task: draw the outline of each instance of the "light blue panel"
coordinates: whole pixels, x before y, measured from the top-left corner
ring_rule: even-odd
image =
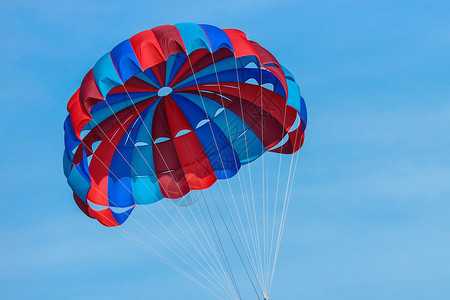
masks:
[[[143,121],[138,131],[135,142],[136,142],[136,147],[133,151],[131,162],[133,169],[131,172],[132,187],[135,204],[150,204],[158,201],[163,198],[156,175],[155,174],[153,159],[153,142],[151,136],[153,118],[156,107],[160,100],[155,101],[155,102],[141,114]]]
[[[91,186],[90,182],[87,181],[76,167],[73,167],[67,179],[68,183],[74,192],[85,202],[87,201],[87,195]]]
[[[297,110],[299,113],[301,110],[301,101],[300,90],[298,84],[293,81],[289,80],[287,80],[288,90],[288,95],[287,104],[291,106]]]
[[[204,31],[198,24],[190,23],[179,23],[175,24],[183,40],[185,46],[188,53],[189,54],[196,50],[201,49],[206,49],[210,51],[209,43]]]
[[[295,82],[295,79],[291,72],[286,68],[282,65],[281,66],[281,67],[285,75],[286,79],[290,79],[290,80]]]
[[[94,79],[100,91],[104,98],[106,98],[107,93],[116,86],[121,85],[121,81],[117,73],[111,58],[110,53],[107,53],[98,60],[93,69],[93,73]]]
[[[296,109],[300,114],[301,111],[301,100],[300,89],[298,85],[295,81],[295,79],[288,69],[281,65],[281,67],[285,75],[288,87],[288,95],[287,104],[291,106]]]
[[[134,201],[138,204],[151,204],[156,202],[162,199],[163,197],[160,190],[158,182],[155,177],[149,177],[143,176],[145,177],[131,177],[132,182]]]

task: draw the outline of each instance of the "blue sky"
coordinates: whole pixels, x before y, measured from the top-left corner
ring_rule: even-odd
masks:
[[[187,22],[212,24],[222,28],[239,28],[272,52],[295,75],[307,103],[309,116],[306,141],[303,147],[272,295],[272,299],[444,299],[450,297],[450,154],[450,65],[448,57],[450,50],[450,5],[445,1],[252,1],[231,2],[201,1],[188,3],[184,1],[61,1],[1,1],[0,6],[1,43],[0,136],[0,200],[0,299],[209,299],[209,295],[113,231],[85,217],[75,205],[62,171],[63,132],[62,125],[66,115],[66,103],[97,59],[121,41],[140,31],[164,24]]]

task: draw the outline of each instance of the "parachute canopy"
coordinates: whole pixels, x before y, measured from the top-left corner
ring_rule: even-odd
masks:
[[[64,124],[65,136],[64,171],[76,202],[83,212],[107,226],[117,226],[125,221],[137,204],[152,204],[164,198],[179,199],[191,191],[207,189],[217,181],[235,176],[243,165],[250,163],[268,151],[291,155],[302,146],[307,121],[305,104],[293,76],[275,58],[272,54],[257,43],[249,40],[243,32],[233,29],[220,29],[214,26],[181,23],[174,25],[165,25],[141,32],[119,44],[101,58],[82,80],[81,85],[69,101],[67,107],[69,113]]]

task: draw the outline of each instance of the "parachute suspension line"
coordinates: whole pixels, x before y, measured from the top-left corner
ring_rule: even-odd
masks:
[[[196,78],[194,69],[191,61],[189,55],[187,57],[189,62],[194,79],[197,87],[204,111],[206,112],[206,107],[204,101],[198,82]],[[235,246],[236,251],[241,259],[241,262],[249,278],[254,289],[255,289],[254,284],[248,272],[247,267],[243,261],[240,253],[237,247]],[[218,152],[219,150],[217,142],[214,134],[212,128],[211,122],[208,122],[209,124],[215,146]],[[230,190],[234,203],[235,199],[229,180],[227,173],[225,173],[226,178],[228,186]],[[219,154],[219,158],[223,168],[225,171],[225,167],[221,155]],[[233,245],[236,245],[232,235],[228,232],[232,241]],[[237,163],[235,157],[235,165],[237,169]],[[228,230],[226,223],[224,221],[224,224]],[[222,101],[223,103],[222,94],[220,91]],[[214,199],[216,207],[218,208],[217,204]],[[255,290],[258,298],[260,297]],[[219,209],[218,210],[221,216],[222,215]],[[232,218],[233,224],[235,219]],[[234,155],[234,147],[233,149],[233,157]],[[220,87],[219,79],[218,84]],[[224,203],[227,202],[223,199]],[[229,143],[232,145],[232,142]],[[217,70],[216,75],[217,77]],[[215,68],[215,62],[214,65]],[[239,172],[236,173],[239,174]],[[241,242],[242,245],[242,239]],[[236,225],[235,226],[236,229]]]
[[[209,265],[208,261],[204,258],[204,259],[210,268],[213,273],[217,276],[217,279],[216,280],[220,279],[220,282],[225,285],[227,285],[230,290],[232,289],[228,282],[227,283],[221,280],[221,278],[213,268]],[[181,247],[185,250],[195,258],[195,256],[187,249],[186,248],[170,231],[165,228],[167,232],[172,237],[181,245],[183,246]],[[157,236],[146,230],[144,230],[148,233],[162,244],[164,245],[157,237]],[[215,263],[214,264],[214,260],[211,260],[211,261],[215,268],[219,271],[219,270]],[[220,262],[217,257],[216,259],[219,263],[220,265]],[[222,265],[221,267],[223,272],[225,272],[223,269]],[[177,245],[176,244],[177,248],[179,249],[179,246]],[[151,219],[146,215],[149,220]],[[161,224],[162,223],[158,220],[159,223]],[[183,251],[180,251],[180,253],[183,253]],[[167,247],[165,248],[171,248],[169,247],[165,246]],[[198,263],[197,259],[196,260]]]
[[[266,298],[270,297],[269,296],[269,284],[268,277],[270,264],[269,257],[269,253],[267,253],[266,262],[266,276],[267,293]],[[266,189],[267,205],[269,205],[269,171],[267,168],[266,173]],[[266,232],[267,236],[267,251],[269,251],[269,211],[267,207],[267,220],[266,224],[267,228]]]
[[[179,208],[175,205],[175,207],[187,226],[193,234],[194,236],[208,256],[208,251],[205,250],[203,246],[198,237],[192,229],[190,225],[186,220],[181,212],[180,212]],[[202,254],[195,245],[190,238],[188,234],[185,233],[181,227],[171,216],[171,214],[169,214],[161,203],[159,203],[161,206],[172,219],[179,229],[185,234],[186,238],[190,241],[192,245],[203,258]],[[153,136],[150,133],[148,128],[143,120],[136,107],[123,82],[122,83],[122,84],[129,98],[139,115],[139,118],[142,120],[143,124],[147,131],[154,144]],[[214,251],[204,233],[197,219],[193,213],[191,207],[190,209],[190,206],[188,207],[196,223],[197,223],[198,227],[205,238],[212,251]],[[163,156],[158,148],[156,148],[161,156],[166,167],[169,171],[169,168]],[[178,184],[178,182],[176,185],[181,195],[182,194],[183,194]],[[171,172],[171,176],[174,182],[177,182],[173,176]],[[154,172],[150,167],[150,171],[151,169],[153,174]],[[231,268],[229,265],[229,269],[231,270]],[[233,278],[233,276],[231,273],[231,277]],[[227,275],[228,280],[230,280]],[[226,260],[227,264],[229,263]]]
[[[201,252],[202,251],[199,251],[197,247],[186,233],[185,234],[185,235],[188,239],[192,245],[202,257],[206,262],[209,265],[208,261],[204,258]],[[168,215],[174,222],[180,230],[181,231],[184,233],[184,232],[180,226],[172,217],[166,210],[164,206],[161,207],[165,210]],[[115,147],[116,151],[120,154],[125,161],[127,160],[125,159],[120,151],[118,151],[117,147]],[[165,227],[159,220],[159,219],[152,214],[153,217],[158,220],[158,221],[161,225]],[[151,213],[145,205],[144,207],[147,211],[147,212]],[[122,123],[118,120],[121,125],[125,131],[126,131]],[[196,261],[198,262],[194,255],[193,255],[189,252]],[[127,162],[127,163],[133,170],[134,171],[133,167]],[[207,255],[209,256],[208,252],[203,248]],[[105,135],[106,137],[106,135],[101,128],[102,127],[99,127]],[[147,189],[151,191],[147,185],[146,184]],[[200,262],[198,263],[202,266],[203,266]],[[168,229],[167,231],[170,233],[170,232]],[[96,122],[97,126],[99,125]],[[122,185],[124,184],[121,181]],[[200,245],[203,245],[200,243],[199,241]],[[203,267],[205,270],[207,269]],[[112,143],[111,139],[110,142]],[[130,191],[129,191],[130,193],[132,192]],[[211,266],[210,268],[212,269]],[[117,116],[116,117],[117,119]],[[95,123],[95,120],[94,121]],[[145,161],[145,158],[144,159]],[[128,188],[127,189],[128,191]]]
[[[233,221],[233,214],[232,214],[226,201],[224,195],[222,188],[218,185],[222,200],[225,206],[229,216],[232,218],[232,223],[235,230],[238,236],[241,246],[243,249],[246,256],[246,259],[249,261],[252,272],[261,290],[262,290],[261,284],[258,278],[258,276],[256,276],[254,262],[249,258],[248,253],[244,245],[236,225]],[[238,254],[241,258],[239,251]]]
[[[279,158],[278,170],[277,175],[277,181],[275,195],[274,211],[273,216],[271,235],[270,247],[269,256],[269,267],[270,269],[270,265],[272,262],[272,255],[275,231],[275,225],[277,217],[278,199],[280,180],[281,171],[282,153],[280,153]],[[283,132],[286,125],[286,123],[287,103],[284,108],[283,119],[283,123],[281,135],[282,137],[284,132]],[[269,276],[269,269],[266,275],[268,284],[270,286],[269,282],[270,281]],[[270,287],[268,289],[269,289],[267,296],[271,295],[270,294]],[[286,94],[287,96],[287,92],[286,90]],[[281,219],[280,217],[280,221],[281,223]]]
[[[283,205],[283,210],[279,228],[278,235],[277,244],[274,259],[271,276],[270,282],[272,285],[275,270],[279,253],[279,251],[283,234],[286,216],[287,216],[287,211],[289,204],[290,200],[288,196],[288,186],[286,189],[286,193],[285,198],[286,200]],[[291,184],[292,186],[293,180],[293,175],[292,178],[292,182],[291,179],[291,168],[290,171],[287,185]],[[297,158],[298,160],[298,154],[296,154]],[[292,159],[291,161],[291,167],[292,165]],[[288,182],[291,181],[290,183]],[[289,195],[290,197],[290,192]]]
[[[216,259],[219,263],[223,272],[226,272],[223,270],[223,266],[221,264],[219,259],[218,261],[217,255],[214,250],[213,254],[216,258]],[[209,258],[216,268],[217,270],[218,268],[212,259],[209,255],[207,251],[205,249],[206,254]],[[209,265],[208,261],[203,256],[201,252],[197,251],[200,255],[207,263]],[[210,244],[209,243],[209,242],[205,237],[206,242],[208,243],[210,247],[211,248],[212,248]],[[169,234],[172,236],[174,235],[169,231],[167,231],[171,233]],[[170,213],[168,212],[166,213],[170,215]],[[216,272],[214,272],[214,273],[218,276]],[[173,222],[176,223],[176,221]],[[178,229],[182,230],[179,228],[178,228]],[[210,267],[211,269],[213,268],[211,267]],[[163,208],[165,209],[164,206]]]
[[[207,259],[201,254],[200,255],[205,261],[210,268],[213,273],[215,273],[218,278],[220,278],[216,272],[209,264]],[[210,259],[215,268],[218,270],[218,268],[214,262],[208,254],[206,251],[207,256],[210,258]],[[171,230],[166,230],[169,234],[171,236],[174,238],[181,244],[176,237],[169,231]],[[184,249],[190,253],[187,249],[183,246]],[[223,267],[221,267],[222,269],[223,272]],[[198,262],[197,258],[196,261]],[[191,255],[193,256],[192,253]],[[159,223],[161,223],[160,221]],[[217,258],[216,259],[217,261]],[[219,262],[220,264],[220,261]]]
[[[213,240],[217,249],[220,249],[220,241],[217,236],[217,232],[215,232],[216,234],[213,233],[213,229],[210,227],[213,225],[208,222],[205,222],[209,230],[210,234],[213,238]],[[222,261],[226,262],[226,258],[224,255],[223,251],[218,250],[221,257]],[[227,277],[228,279],[228,276],[223,268],[222,264],[221,264],[219,259],[216,254],[216,258],[219,262],[222,268],[222,270]],[[233,287],[230,285],[234,284],[228,280],[229,284],[229,288],[235,292],[235,288],[233,285]],[[206,220],[206,216],[205,215],[203,207],[200,211],[204,219]],[[231,270],[227,269],[227,272],[231,275],[230,271]],[[202,202],[206,205],[206,199]],[[238,297],[238,293],[235,293],[236,297]],[[210,218],[211,223],[214,221]],[[201,203],[200,201],[199,204]]]
[[[266,156],[262,155],[261,164],[262,174],[261,178],[262,184],[261,183],[262,194],[262,207],[263,239],[263,264],[265,288],[264,293],[264,299],[269,298],[270,293],[269,289],[269,270],[270,262],[269,253],[271,254],[272,248],[269,252],[269,205],[268,172],[269,171],[265,166],[265,157]],[[260,81],[259,82],[260,87],[261,105],[261,119],[262,141],[263,146],[264,144],[264,118],[263,75],[263,71],[262,64],[259,60]],[[281,160],[282,154],[280,154],[279,165],[277,177],[277,190],[276,195],[278,195],[278,186],[281,170]],[[283,117],[282,136],[283,136],[286,120],[287,105],[286,107],[285,105]],[[277,202],[276,200],[274,206],[273,225],[275,224],[276,216]],[[270,102],[272,102],[272,98],[270,98]],[[266,176],[266,170],[267,172],[267,179]],[[267,186],[267,193],[266,190],[266,184]],[[273,235],[273,229],[272,231],[272,237]],[[273,96],[274,91],[272,91]]]
[[[247,249],[243,245],[242,239],[236,226],[234,218],[229,209],[227,203],[224,198],[222,189],[219,184],[219,186],[222,198],[230,216],[233,222],[233,225],[238,236],[247,258],[249,262],[253,272],[253,274],[258,282],[260,288],[262,292],[261,282],[256,275],[255,270],[255,261],[253,257],[247,237],[238,208],[235,200],[233,196],[233,201],[239,221],[247,246]],[[240,187],[242,197],[244,201],[243,201],[248,224],[250,225],[250,220],[247,207],[247,202],[249,203],[247,191],[246,192],[247,197],[244,196],[241,179],[239,171],[237,174],[238,176]],[[223,96],[214,57],[213,53],[210,52],[213,63],[214,68],[222,106],[225,107]],[[229,140],[232,141],[231,133],[226,110],[224,110],[225,121],[226,121]],[[233,157],[237,167],[237,161],[233,143],[231,141],[231,145],[233,149]],[[255,243],[253,237],[251,229],[250,231],[251,238],[253,242],[253,246],[255,247]],[[251,251],[250,252],[250,258],[247,250]],[[247,152],[247,159],[248,157],[248,150]]]
[[[162,262],[166,264],[173,269],[200,286],[209,292],[217,298],[222,299],[217,294],[197,280],[174,263],[163,255],[158,253],[157,251],[137,238],[137,237],[120,226],[118,227],[114,227],[114,229],[126,238],[133,240],[145,251],[153,255]]]
[[[234,219],[232,212],[231,212],[227,202],[225,199],[224,193],[221,186],[219,184],[218,186],[222,200],[226,208],[228,214],[232,220],[233,227],[239,239],[241,246],[244,251],[245,256],[250,265],[250,267],[260,289],[262,290],[261,284],[259,279],[255,271],[256,267],[252,256],[249,257],[249,254],[243,243],[242,238],[236,225]],[[238,213],[238,217],[240,220],[240,224],[243,229],[242,220],[241,222],[239,211]],[[237,212],[238,210],[236,203],[234,203],[234,205]],[[248,249],[250,249],[248,243],[248,239],[246,242]],[[241,254],[237,251],[240,258],[241,258]],[[245,202],[243,202],[244,204],[245,206]],[[233,243],[235,246],[234,242]],[[251,256],[251,251],[250,254]],[[253,283],[252,284],[254,287]]]
[[[240,260],[244,266],[244,262],[240,253],[229,230],[228,226],[225,221],[221,212],[220,211],[219,207],[217,205],[216,201],[214,201],[215,206],[218,211],[223,223],[226,228],[227,232],[229,235],[234,247],[236,250]],[[249,278],[256,295],[259,300],[259,295],[256,289],[252,279],[249,274],[247,268],[244,268]]]
[[[280,183],[281,165],[282,157],[282,153],[280,153],[279,158],[278,170],[277,175],[277,183],[276,188],[274,209],[270,242],[270,249],[269,253],[267,257],[267,274],[266,280],[268,292],[267,294],[267,298],[269,297],[274,274],[275,266],[278,254],[281,241],[280,234],[277,240],[276,254],[274,260],[272,271],[271,279],[269,281],[269,269],[271,266],[273,246],[273,240],[275,232],[275,225],[277,212],[278,202],[278,192]],[[287,200],[289,203],[290,192],[288,197],[288,187],[291,176],[292,168],[292,164],[294,157],[294,152],[291,157],[291,160],[287,185],[284,199],[283,204],[282,216],[280,218],[280,229],[282,226],[284,230],[284,224],[287,212],[288,205],[285,204]],[[286,121],[287,105],[286,103],[284,110],[282,132],[283,137],[283,130],[286,125]],[[295,147],[297,141],[298,131],[296,133],[295,141],[293,145]],[[267,219],[268,221],[269,212],[267,207]],[[291,188],[293,184],[293,180],[291,181]],[[267,198],[267,206],[269,202]],[[262,78],[261,80],[261,87],[262,85]],[[268,227],[267,229],[267,236],[268,234]],[[262,94],[261,96],[261,102],[262,100]],[[285,133],[289,135],[289,132]],[[283,145],[279,146],[283,148]],[[268,196],[269,191],[267,191]]]
[[[223,272],[225,272],[221,263],[217,256],[217,252],[216,254],[214,250],[213,250],[214,255],[219,263]],[[210,236],[212,240],[216,246],[217,248],[217,243],[216,243],[214,238],[212,238],[212,233],[210,230]],[[205,250],[204,250],[208,256],[212,261],[214,264],[214,260],[212,260],[210,256],[209,256],[207,251]],[[211,245],[205,237],[205,239],[211,248],[212,248]],[[204,213],[202,213],[202,217],[205,218]],[[229,277],[225,274],[224,274],[226,278],[228,278]],[[207,221],[204,220],[204,221],[207,225]],[[223,255],[221,254],[223,253],[219,252],[221,256]],[[202,245],[202,244],[199,240],[200,245]],[[200,253],[200,254],[202,257],[204,256]],[[200,229],[200,227],[202,226],[198,225]],[[192,216],[195,218],[195,215]],[[205,248],[203,247],[202,247],[203,249]],[[223,261],[223,258],[222,259]]]
[[[265,155],[262,155],[261,159],[262,171],[262,185],[261,183],[262,191],[262,212],[263,234],[263,275],[267,274],[266,257],[267,256],[266,251],[266,225],[267,221],[266,216],[266,209],[268,205],[265,200],[265,180],[264,182],[265,176],[264,174],[265,170],[265,165],[264,163],[265,159]],[[264,111],[263,94],[263,90],[262,83],[263,85],[262,70],[262,64],[259,60],[259,68],[260,82],[259,80],[261,98],[260,96],[261,104],[261,127],[262,135],[261,133],[262,143],[262,147],[264,147]],[[264,287],[264,296],[266,296],[268,291],[267,283],[263,277]]]
[[[282,238],[284,229],[285,222],[287,214],[287,210],[290,202],[290,197],[293,186],[293,180],[295,176],[295,172],[297,168],[299,153],[291,156],[288,179],[286,185],[286,189],[284,201],[283,205],[283,209],[279,228],[278,233],[277,245],[272,268],[272,272],[270,282],[270,288],[271,288],[277,261]],[[298,131],[297,129],[294,141],[294,145],[296,145],[298,137]],[[294,159],[294,156],[296,156],[296,161],[294,169],[294,172],[292,172],[292,168]]]
[[[230,211],[227,203],[224,198],[222,189],[220,185],[218,185],[221,193],[222,199],[232,220],[233,225],[245,254],[248,261],[256,279],[261,289],[258,278],[254,272],[253,262],[249,258],[246,249],[243,244],[242,239],[236,226],[234,218]],[[215,64],[213,53],[211,53],[214,68],[219,90],[220,96],[222,101],[222,105],[224,106],[222,94],[221,89],[220,82],[218,78],[217,70]],[[230,236],[230,237],[242,263],[244,263],[235,243],[233,239],[226,223],[224,223]],[[230,127],[229,129],[228,121],[226,115],[226,111],[224,112],[226,120],[228,132],[231,140]],[[233,150],[233,155],[235,163],[237,167],[236,156]],[[242,228],[242,221],[241,221],[239,212],[237,209],[237,215],[238,215]],[[240,173],[237,173],[239,180],[240,180]],[[240,183],[242,193],[242,185],[241,180]],[[215,202],[216,207],[218,208],[216,200]],[[223,217],[220,211],[219,212],[223,220]],[[236,201],[233,201],[235,205],[236,209]],[[248,276],[249,276],[247,269],[245,268]],[[234,151],[234,148],[232,142],[231,144]],[[243,231],[245,237],[246,239],[245,231]],[[248,246],[248,241],[246,238],[247,244]],[[253,282],[251,282],[253,286],[254,288]],[[226,179],[229,180],[229,178]],[[231,191],[232,194],[232,188]]]
[[[214,229],[215,232],[218,238],[221,247],[223,250],[223,245],[220,238],[216,227],[214,222],[208,205],[206,201],[204,202],[207,208],[208,213],[212,222]],[[228,265],[230,269],[230,271],[233,281],[233,282],[235,286],[237,294],[238,292],[239,299],[242,299],[240,294],[239,289],[236,282],[231,269],[231,265],[229,263],[228,259],[224,250],[223,251],[224,255]]]
[[[285,217],[283,221],[282,229],[280,237],[280,245],[283,234],[285,226],[285,221],[289,204],[291,199],[290,199],[293,187],[294,178],[296,173],[297,166],[300,154],[298,152],[296,155],[295,161],[296,160],[294,168],[294,170],[292,173],[292,179],[290,183],[289,191],[289,195],[287,197],[287,203]],[[275,268],[276,260],[274,263],[274,270]],[[273,277],[272,280],[273,282]],[[278,256],[278,253],[277,254]]]
[[[210,218],[209,218],[214,228],[215,234],[216,237],[220,246],[221,251],[220,253],[222,257],[222,258],[226,263],[228,267],[228,271],[232,279],[232,281],[239,298],[241,298],[238,289],[233,273],[224,249],[223,246],[222,242],[216,228],[216,226],[210,212],[204,195],[203,190],[200,190],[203,199],[208,211]],[[192,149],[189,144],[190,153],[191,151],[192,156],[194,156],[193,153]],[[198,162],[195,158],[195,163],[197,164],[197,168],[199,168]],[[183,142],[185,149],[186,147],[186,141]],[[210,228],[209,224],[206,222],[206,225],[207,223],[209,228]],[[202,211],[202,215],[204,216],[204,214]],[[177,122],[178,124],[178,120],[176,120]],[[198,183],[198,179],[197,177],[197,181]],[[205,216],[205,220],[207,220]],[[216,245],[217,247],[217,243],[216,241]]]
[[[216,200],[210,189],[209,191],[212,199],[218,212],[225,227],[229,235],[235,249],[240,259],[249,278],[253,288],[258,298],[259,296],[252,279],[247,269],[240,253],[229,229],[227,224],[224,219]],[[220,186],[218,184],[222,197],[222,199],[233,222],[232,222],[237,233],[242,246],[246,255],[247,255],[241,238],[234,222],[234,219],[229,209],[228,205],[223,196],[223,192]],[[215,231],[218,233],[208,205],[206,199],[204,195],[203,190],[200,190],[213,226]],[[186,146],[187,145],[191,154],[194,158],[194,154],[192,148],[189,143],[188,144],[184,139],[183,143],[185,148],[187,148]],[[198,163],[198,159],[194,159],[198,169],[201,169]],[[221,245],[222,245],[219,234],[217,234],[217,238],[218,238]],[[179,123],[177,118],[176,121],[181,128]],[[255,276],[256,280],[259,279]],[[219,151],[218,146],[217,149]],[[198,183],[198,176],[197,181]],[[248,255],[247,258],[248,261]],[[249,266],[252,267],[252,265]]]
[[[245,230],[243,226],[241,217],[235,200],[233,196],[233,201],[236,211],[242,230],[248,249],[250,253],[251,261],[248,257],[247,250],[242,244],[242,246],[251,265],[255,277],[258,282],[261,289],[261,284],[258,278],[255,273],[255,262],[251,251],[250,251],[250,247]],[[247,187],[242,184],[241,175],[239,171],[237,174],[238,176],[241,193],[247,218],[247,224],[250,224],[249,219],[247,205],[248,200],[248,196],[247,189],[245,189],[245,197],[244,194],[244,190],[242,186]],[[217,82],[221,101],[223,107],[225,107],[220,81],[218,77],[218,73],[216,67],[213,53],[211,53],[214,68]],[[232,140],[230,127],[227,115],[227,110],[224,110],[225,121],[226,121],[228,134],[230,142]],[[237,162],[236,155],[233,143],[230,144],[233,150],[233,157],[237,167]],[[251,229],[250,229],[250,234],[253,244],[255,250],[255,244]],[[234,226],[236,227],[233,216],[229,211],[229,213],[233,221]],[[221,189],[221,191],[223,200],[226,205],[228,203],[224,199],[223,193]],[[238,230],[236,228],[236,232],[241,240],[241,238]]]
[[[231,232],[229,231],[228,226],[225,221],[222,214],[219,209],[217,205],[217,203],[214,199],[214,203],[218,211],[230,237],[234,247],[235,248],[241,262],[244,264],[244,262],[240,253],[234,241],[231,236]],[[246,259],[249,261],[252,272],[260,289],[262,290],[260,282],[257,276],[256,275],[254,267],[248,256],[247,252],[244,246],[241,238],[239,234],[238,233],[239,240],[246,256]],[[244,268],[249,278],[253,288],[256,294],[258,299],[259,299],[259,295],[256,289],[252,279],[251,280],[250,275],[248,272],[246,268]],[[232,215],[228,206],[223,196],[223,192],[221,190],[222,199],[227,209],[228,214],[232,217]],[[232,222],[234,227],[235,231],[238,232],[237,228],[234,222]],[[214,198],[214,197],[210,191],[211,197]]]
[[[269,261],[271,265],[272,263],[272,254],[274,241],[275,229],[275,225],[277,216],[278,198],[279,182],[281,170],[281,155],[280,153],[279,162],[279,163],[277,175],[277,182],[275,196],[275,200],[273,218],[271,234],[271,238],[269,256]],[[269,282],[269,277],[267,279]]]
[[[189,263],[181,258],[180,255],[175,252],[169,247],[162,242],[150,232],[139,222],[132,216],[129,217],[140,227],[159,241],[164,246],[171,252],[178,257],[184,262],[198,273],[206,280],[212,284],[216,289],[220,290],[217,285],[211,282],[198,268],[194,266],[193,262],[189,260]],[[193,255],[185,248],[188,252],[193,258],[217,283],[223,287],[223,284],[217,279],[221,277],[214,277],[197,259],[194,255]],[[126,185],[120,180],[114,172],[110,172],[125,188],[130,194],[131,192]],[[93,119],[98,127],[109,141],[112,144],[111,140],[104,132],[97,122]],[[100,191],[94,187],[96,190],[112,203],[116,204],[112,201],[105,195]],[[106,169],[108,167],[102,162],[104,161],[99,160]],[[161,223],[157,217],[152,214],[152,215],[157,221]],[[122,155],[120,151],[114,146],[117,152]],[[145,208],[151,215],[151,212],[145,207]],[[203,258],[207,263],[208,263],[205,258]],[[126,162],[125,158],[124,159]],[[130,166],[132,169],[131,165]]]
[[[253,189],[253,183],[251,168],[250,164],[248,164],[248,170],[250,186],[252,202],[253,211],[254,231],[256,238],[257,245],[255,253],[259,260],[259,270],[261,280],[264,276],[263,275],[262,265],[261,250],[259,234],[258,225],[256,214],[256,208]],[[236,80],[238,87],[239,96],[240,102],[240,107],[242,116],[242,120],[243,132],[245,129],[245,119],[243,111],[242,98],[240,88],[240,83],[238,69],[236,56],[235,58],[234,56],[236,75]],[[246,149],[247,160],[249,160],[249,153],[247,139],[246,134],[244,134],[244,138]]]
[[[229,266],[229,270],[236,288],[236,290],[240,298],[239,290],[231,269],[231,263],[230,265],[225,250],[224,252],[223,244],[221,240],[220,236],[217,231],[217,228],[213,219],[208,205],[205,196],[204,198],[203,190],[200,190],[209,216],[215,232],[217,237],[223,253],[228,266]],[[184,140],[183,142],[186,152],[188,152],[188,148],[191,155],[194,157],[194,153],[190,144],[189,144]],[[198,169],[200,170],[201,169],[198,163],[197,159],[195,159],[195,163],[191,161],[191,164],[196,164]],[[177,123],[180,127],[180,125],[177,118],[176,121]],[[198,178],[197,176],[197,181],[199,185],[199,183]],[[213,199],[215,203],[215,199],[213,198]],[[218,146],[217,149],[219,151]],[[169,105],[171,105],[170,102]],[[217,203],[216,206],[217,208]]]
[[[256,211],[255,200],[253,189],[253,182],[251,169],[251,165],[248,163],[248,172],[249,176],[250,188],[252,198],[253,216],[253,220],[249,224],[253,222],[254,228],[254,234],[256,242],[255,249],[255,255],[259,261],[258,266],[261,278],[262,280],[263,276],[261,254],[261,247],[260,243],[258,227],[258,223],[256,215]],[[239,101],[241,110],[242,118],[242,128],[245,132],[245,123],[244,110],[242,104],[242,99],[240,83],[236,57],[234,57],[234,61],[236,72],[236,82],[238,87],[239,97]],[[249,160],[249,155],[247,139],[247,135],[244,133],[244,142],[247,156],[247,160]],[[251,214],[251,208],[250,210],[250,216]],[[250,207],[250,200],[249,205]]]
[[[158,201],[160,205],[172,220],[175,224],[186,237],[197,252],[202,256],[203,256],[201,252],[191,238],[173,218],[167,211],[163,205]],[[190,225],[176,206],[175,206],[178,212],[185,222],[185,223],[199,243],[200,245],[208,255],[208,251],[204,249],[202,244],[195,233],[192,229]],[[154,142],[153,138],[149,132],[145,124],[146,124],[142,119],[142,117],[136,107],[131,97],[126,89],[125,85],[123,85],[126,92],[129,98],[136,110],[140,119],[141,119],[148,132],[152,142]],[[108,102],[106,102],[108,106],[125,132],[126,132],[126,129],[110,106]],[[145,158],[135,144],[136,148],[143,158],[149,168],[152,172],[154,176],[156,176],[155,172],[151,168]],[[114,146],[116,150],[122,157],[127,163],[134,172],[135,172],[134,168],[130,164],[124,157],[120,151]],[[108,138],[112,145],[112,142],[107,136],[96,121],[94,120],[96,124],[100,129],[104,135]],[[160,152],[161,156],[168,169],[167,164]],[[200,225],[199,227],[200,231],[204,234]],[[148,190],[151,189],[144,183]],[[176,182],[172,174],[171,175],[175,183]],[[181,191],[177,183],[177,188]],[[147,207],[143,207],[148,211],[149,211]],[[162,186],[164,190],[166,189]],[[196,219],[197,223],[198,225],[198,221]],[[213,251],[215,249],[210,249]],[[204,257],[202,258],[206,261]]]
[[[171,251],[173,253],[189,266],[192,268],[203,277],[212,285],[218,290],[220,290],[217,285],[212,282],[206,277],[204,275],[198,268],[196,268],[192,262],[188,262],[181,257],[175,252],[173,250],[166,246],[170,252]],[[115,205],[116,203],[114,202],[101,191],[99,190],[94,186],[91,187],[93,188],[110,202],[114,204]],[[133,217],[131,215],[130,219],[132,220],[139,226],[143,229],[147,231],[147,229],[138,221]],[[112,172],[111,173],[117,180],[121,182],[123,186],[130,192],[126,186],[122,183],[117,176],[117,175]],[[103,167],[108,167],[103,163],[102,161]],[[157,251],[153,249],[154,253],[158,253]],[[119,227],[124,230],[120,225]],[[161,254],[158,255],[162,256]],[[215,277],[210,276],[213,278]],[[165,245],[164,242],[163,245]],[[133,234],[128,234],[131,235]]]
[[[196,221],[199,226],[199,228],[202,232],[201,226],[199,225],[197,219]],[[124,87],[125,89],[128,95],[129,95],[127,90],[126,89],[125,85]],[[195,215],[192,214],[192,210],[191,213],[193,216],[195,220],[196,218],[195,219]],[[229,267],[230,273],[231,271],[231,266],[229,266]],[[234,278],[233,274],[231,273],[231,277]],[[222,248],[222,252],[225,253],[225,252]],[[132,102],[133,102],[130,96],[129,97]],[[184,218],[181,213],[180,214],[183,218],[184,220]],[[227,259],[226,261],[228,265],[229,265]],[[164,161],[165,163],[164,157],[162,157]],[[171,175],[173,179],[173,175],[171,173]],[[186,223],[188,226],[190,225],[186,222]],[[204,193],[201,190],[202,194]],[[150,134],[148,135],[152,136]],[[153,141],[153,138],[151,137],[152,139]],[[235,285],[237,285],[236,282]],[[144,125],[145,127],[145,122]],[[167,162],[166,165],[167,167]],[[168,166],[167,168],[169,169]],[[179,189],[178,185],[177,186]],[[191,211],[190,207],[189,208]],[[147,130],[148,132],[148,129]],[[159,152],[159,149],[158,150]],[[181,191],[180,192],[181,194]],[[178,208],[177,209],[178,211]],[[195,236],[195,233],[194,234]],[[220,240],[220,237],[219,238]],[[198,241],[198,238],[197,239]]]

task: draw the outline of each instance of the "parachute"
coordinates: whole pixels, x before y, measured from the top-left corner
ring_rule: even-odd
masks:
[[[242,31],[188,23],[174,25],[165,25],[141,32],[115,46],[110,52],[101,57],[84,78],[67,105],[68,115],[64,123],[65,150],[63,156],[64,172],[76,203],[85,214],[106,226],[123,228],[133,216],[136,207],[143,207],[153,225],[146,227],[137,222],[143,230],[149,231],[154,238],[147,249],[174,268],[206,288],[219,298],[242,298],[244,294],[238,287],[237,273],[231,267],[233,252],[242,266],[258,298],[268,298],[287,207],[293,184],[293,170],[298,162],[293,157],[303,144],[307,120],[306,106],[294,77],[272,54],[256,42],[248,40]],[[186,269],[199,273],[206,283],[202,283]],[[283,175],[286,179],[286,187],[282,193],[280,188]],[[271,154],[278,163],[269,164],[266,160]],[[281,165],[285,155],[290,159],[286,168]],[[155,248],[156,242],[168,249],[163,251]],[[278,201],[278,193],[284,194],[284,201]],[[185,264],[185,268],[176,263],[175,258]],[[174,231],[181,231],[184,241]],[[275,230],[275,223],[280,224],[280,230]],[[252,168],[258,172],[252,176]]]

